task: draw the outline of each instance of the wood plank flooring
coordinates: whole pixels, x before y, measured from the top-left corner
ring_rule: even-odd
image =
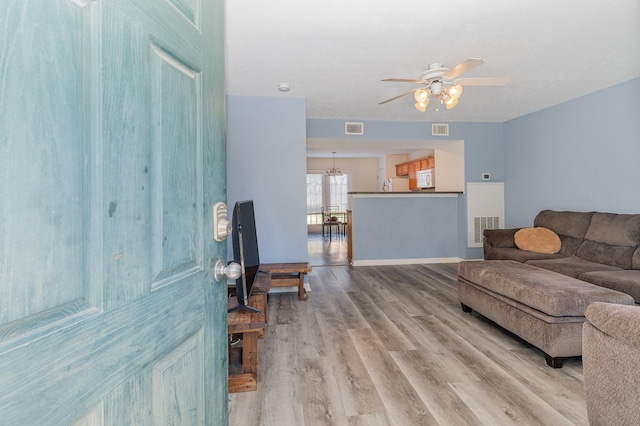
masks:
[[[231,426],[341,425],[587,425],[581,358],[568,359],[561,370],[546,366],[542,352],[479,315],[462,313],[457,297],[457,264],[368,267],[335,266],[315,267],[309,275],[311,291],[307,302],[300,302],[294,292],[269,295],[269,320],[264,339],[259,341],[258,391],[230,395],[229,412]]]
[[[307,243],[308,261],[311,267],[333,265],[350,265],[347,256],[347,238],[344,236],[337,236],[330,241],[328,237],[324,237],[320,233],[309,233]]]

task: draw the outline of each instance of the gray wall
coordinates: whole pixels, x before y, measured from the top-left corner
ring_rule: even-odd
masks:
[[[545,208],[561,210],[600,211],[622,213],[640,213],[640,78],[639,78],[504,123],[505,181],[505,207],[506,223],[509,227],[530,226],[537,212]]]
[[[505,181],[505,209],[507,226],[529,226],[537,212],[543,208],[639,213],[640,209],[640,78],[504,123],[450,123],[450,136],[436,139],[465,140],[465,182],[480,182],[482,172],[491,172],[492,181]],[[258,212],[260,249],[265,261],[294,261],[306,257],[305,192],[306,138],[344,138],[344,120],[306,119],[304,99],[242,97],[228,96],[228,202],[253,197],[257,209],[267,209],[271,213]],[[365,121],[365,136],[349,136],[359,139],[431,139],[431,122]],[[458,256],[465,259],[482,258],[482,248],[466,248],[466,195],[458,196]],[[412,232],[399,224],[397,233]]]
[[[227,96],[227,200],[230,210],[236,201],[250,199],[254,200],[259,249],[262,263],[307,261],[306,192],[306,134],[305,121],[306,107],[304,99]],[[233,254],[229,248],[229,258]]]

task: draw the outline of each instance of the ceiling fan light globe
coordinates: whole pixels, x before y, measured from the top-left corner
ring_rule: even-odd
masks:
[[[414,105],[416,109],[420,111],[421,112],[425,112],[428,104],[428,99],[427,102],[418,102]]]
[[[416,90],[414,96],[415,100],[419,103],[423,103],[429,99],[430,93],[428,89],[419,89],[421,90]]]
[[[444,102],[445,105],[447,109],[451,109],[457,105],[458,101],[458,100],[451,97],[448,97]]]
[[[459,99],[461,95],[463,90],[462,86],[458,85],[452,85],[454,86],[449,86],[446,91],[448,96],[451,98],[455,99]]]

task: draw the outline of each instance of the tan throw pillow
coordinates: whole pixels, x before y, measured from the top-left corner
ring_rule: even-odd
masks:
[[[516,246],[520,249],[533,252],[551,254],[557,253],[561,247],[561,241],[559,237],[556,233],[549,229],[541,227],[536,227],[534,228],[523,228],[516,232],[514,237]]]

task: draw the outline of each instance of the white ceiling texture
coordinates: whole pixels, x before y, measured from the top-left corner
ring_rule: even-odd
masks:
[[[307,118],[320,119],[421,121],[432,122],[503,122],[640,76],[640,0],[323,0],[232,0],[226,2],[226,43],[227,91],[228,95],[280,96],[306,99]],[[466,86],[457,106],[451,110],[441,107],[436,112],[433,100],[424,113],[415,110],[413,96],[409,95],[383,105],[378,102],[419,86],[413,83],[381,82],[384,77],[419,79],[430,63],[439,62],[450,68],[468,58],[482,58],[487,62],[460,77],[508,77],[511,81],[504,87]],[[278,83],[289,83],[290,92],[278,91]],[[324,156],[336,148],[325,145]]]

